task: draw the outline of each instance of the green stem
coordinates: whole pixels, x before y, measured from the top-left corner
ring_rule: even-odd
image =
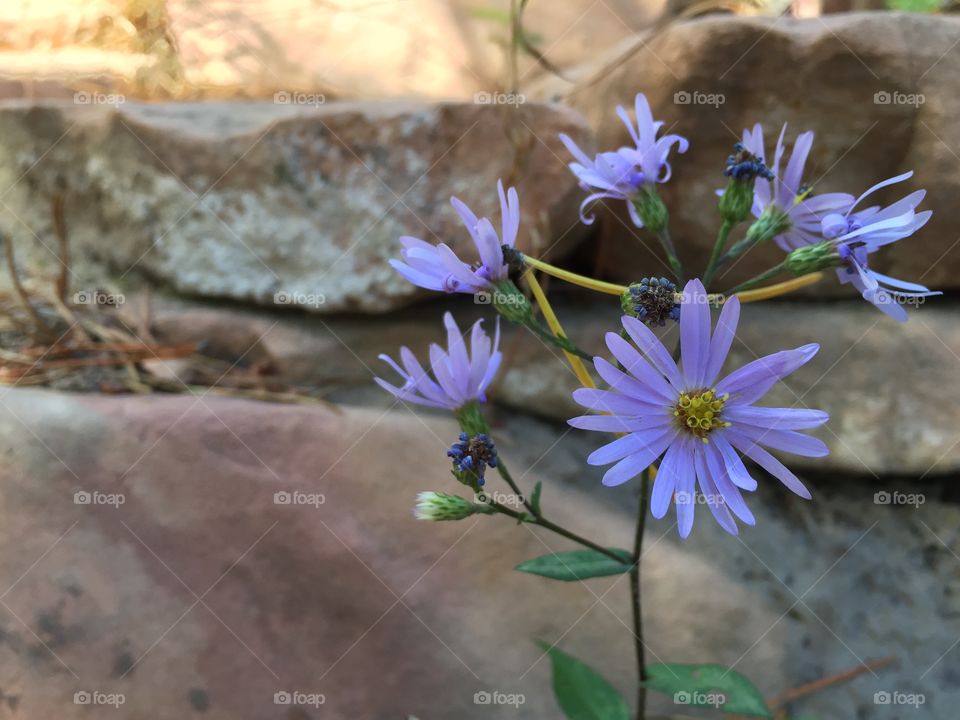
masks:
[[[592,361],[593,356],[578,348],[569,338],[558,336],[553,333],[548,329],[539,324],[535,319],[522,323],[540,338],[554,345],[564,351],[586,360]]]
[[[633,565],[630,572],[631,588],[631,600],[638,673],[637,700],[637,720],[645,720],[645,709],[646,689],[644,684],[646,680],[645,661],[645,652],[643,640],[641,592],[641,569],[642,547],[649,493],[649,467],[642,472],[640,482],[640,493],[633,551]]]
[[[682,265],[677,255],[668,229],[666,227],[656,234],[667,256],[668,262],[673,272],[677,278],[679,284],[683,284],[684,278]]]
[[[708,288],[719,263],[722,254],[727,242],[729,235],[735,224],[732,220],[725,219],[722,223],[710,258],[704,273],[703,280],[704,286]]]
[[[586,547],[602,554],[620,563],[624,563],[624,558],[614,553],[608,549],[581,536],[549,520],[542,516],[536,517],[523,512],[519,512],[498,503],[493,502],[489,504],[498,512],[517,520],[542,527]]]
[[[725,293],[728,297],[738,292],[750,289],[756,285],[772,278],[785,271],[786,262],[781,262],[775,266],[736,286]]]
[[[511,489],[517,497],[521,498],[524,506],[531,515],[538,519],[540,517],[526,497],[521,491],[519,487],[509,472],[505,464],[498,457],[497,462],[497,470],[501,477]]]

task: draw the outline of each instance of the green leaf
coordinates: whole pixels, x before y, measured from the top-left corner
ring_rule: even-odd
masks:
[[[647,678],[645,686],[655,691],[673,696],[676,704],[718,708],[727,713],[772,718],[771,714],[760,692],[744,675],[718,664],[680,664],[671,663],[646,666]]]
[[[588,549],[549,554],[517,564],[515,570],[562,581],[571,581],[620,574],[629,572],[632,566],[632,555],[625,550],[610,548],[611,552],[624,558],[619,562],[598,551]]]
[[[540,501],[542,489],[542,482],[538,481],[535,485],[530,501],[530,504],[533,510],[534,515],[538,517],[541,515]]]
[[[569,720],[630,720],[629,708],[618,692],[600,675],[584,663],[541,640],[539,644],[551,658],[553,673],[553,685],[555,696],[560,707]]]

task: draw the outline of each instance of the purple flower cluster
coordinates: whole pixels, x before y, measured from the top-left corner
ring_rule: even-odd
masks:
[[[573,392],[573,399],[590,413],[568,420],[576,428],[619,435],[587,457],[588,464],[608,466],[602,478],[606,486],[620,485],[658,464],[649,507],[661,519],[674,504],[681,538],[692,531],[696,504],[703,502],[723,529],[737,535],[739,523],[756,524],[743,495],[759,486],[743,461],[749,459],[802,498],[811,498],[808,489],[771,451],[818,458],[830,452],[822,441],[804,432],[825,424],[828,414],[816,409],[756,405],[775,384],[811,360],[820,348],[814,343],[764,356],[722,376],[739,320],[738,297],[728,297],[713,328],[709,297],[701,280],[689,280],[681,294],[668,278],[646,278],[622,291],[622,332],[605,334],[610,358],[593,357],[594,368],[609,388],[584,387]],[[920,230],[932,215],[918,209],[926,193],[919,189],[886,206],[865,204],[872,194],[913,177],[909,172],[878,183],[858,197],[844,193],[814,194],[803,178],[815,135],[801,132],[788,152],[785,125],[780,131],[771,163],[765,151],[763,130],[759,124],[746,131],[727,162],[730,196],[720,191],[724,226],[705,275],[757,242],[772,240],[789,256],[753,283],[786,270],[797,275],[836,266],[839,282],[851,284],[870,302],[898,321],[907,319],[902,305],[937,293],[922,285],[883,275],[868,264],[875,252]],[[429,373],[406,346],[400,349],[400,363],[381,355],[403,381],[398,387],[376,376],[378,384],[401,401],[454,411],[463,431],[448,452],[458,478],[476,489],[482,486],[486,467],[498,467],[506,474],[479,408],[501,363],[498,322],[493,340],[483,331],[480,320],[471,327],[470,349],[452,316],[446,312],[447,348],[431,344]],[[688,140],[671,133],[658,138],[664,123],[654,120],[645,96],[637,94],[633,121],[622,106],[616,110],[634,144],[589,157],[565,134],[560,138],[575,159],[568,165],[588,195],[579,208],[584,224],[595,220],[584,213],[589,204],[600,199],[625,200],[633,222],[666,236],[667,211],[654,189],[671,178],[670,152],[688,150]],[[412,237],[401,237],[401,257],[389,262],[403,277],[419,287],[451,293],[475,293],[510,286],[507,256],[516,243],[521,218],[517,191],[498,182],[501,216],[500,231],[454,196],[451,201],[477,248],[477,262],[463,262],[445,242],[434,245]],[[680,364],[650,329],[671,320],[680,323]],[[756,219],[743,239],[723,255],[729,230],[751,213]],[[510,321],[526,321],[499,309]],[[600,283],[580,276],[578,284]]]
[[[617,107],[617,114],[625,125],[634,143],[633,147],[624,146],[615,151],[599,153],[591,160],[570,137],[562,133],[559,137],[576,161],[569,164],[570,169],[580,182],[581,188],[590,193],[580,206],[581,221],[588,225],[594,222],[594,216],[583,214],[587,205],[601,198],[625,200],[633,224],[642,228],[644,224],[635,207],[633,201],[642,188],[668,182],[673,171],[667,158],[675,145],[680,153],[687,152],[689,142],[679,135],[669,134],[656,138],[664,122],[654,120],[646,97],[640,92],[635,98],[635,125],[622,105]]]
[[[820,410],[759,407],[754,405],[778,382],[815,356],[820,346],[811,344],[759,358],[718,380],[737,328],[740,308],[736,296],[726,301],[713,334],[707,294],[699,280],[690,280],[685,287],[680,314],[681,368],[654,333],[636,318],[624,316],[621,323],[632,344],[616,333],[606,333],[607,347],[620,368],[601,357],[594,358],[595,371],[611,386],[609,390],[582,388],[574,392],[573,399],[589,410],[608,414],[579,416],[568,421],[577,428],[623,435],[593,452],[587,459],[593,466],[615,463],[604,475],[603,484],[611,486],[627,482],[662,457],[651,495],[651,513],[658,518],[663,517],[674,500],[681,537],[687,537],[693,527],[695,505],[701,496],[720,525],[731,534],[737,534],[736,519],[753,526],[756,522],[741,493],[758,488],[737,451],[757,463],[795,493],[809,500],[810,494],[798,478],[765,448],[816,458],[830,452],[822,441],[797,431],[814,428],[826,422],[829,416]]]
[[[803,182],[804,169],[813,143],[814,133],[808,130],[798,136],[782,175],[781,166],[785,153],[784,139],[786,130],[785,124],[777,141],[772,167],[773,179],[756,179],[752,213],[759,219],[772,215],[779,216],[786,228],[773,239],[786,252],[828,241],[833,245],[842,263],[838,270],[839,282],[852,284],[865,299],[890,316],[900,321],[908,319],[902,304],[940,293],[920,285],[884,275],[868,268],[868,256],[885,246],[910,236],[922,227],[932,215],[931,211],[915,212],[926,191],[919,190],[886,207],[874,206],[856,210],[862,201],[876,191],[912,177],[912,171],[880,182],[857,198],[847,193],[810,194],[810,190]],[[762,127],[758,124],[743,133],[743,147],[765,163]]]

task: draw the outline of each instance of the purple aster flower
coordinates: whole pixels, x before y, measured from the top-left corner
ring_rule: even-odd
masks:
[[[492,287],[497,283],[508,278],[508,268],[504,258],[503,246],[514,247],[520,223],[520,211],[517,191],[511,187],[504,193],[502,182],[498,180],[498,191],[501,209],[502,232],[499,238],[489,218],[479,218],[457,197],[451,197],[451,202],[471,236],[478,251],[479,262],[471,265],[461,260],[447,244],[441,243],[435,246],[414,237],[404,236],[400,238],[402,245],[401,260],[392,259],[388,262],[404,277],[416,286],[431,290],[472,294]]]
[[[669,134],[657,139],[657,135],[664,124],[662,121],[654,121],[648,102],[644,94],[638,93],[635,98],[636,128],[622,105],[617,107],[617,113],[627,128],[635,144],[635,148],[624,148],[623,152],[628,159],[633,159],[640,168],[645,182],[649,184],[667,182],[672,174],[672,169],[667,159],[674,145],[678,146],[678,153],[686,153],[690,143],[680,135]]]
[[[594,222],[594,215],[584,215],[585,206],[600,198],[625,200],[631,219],[637,227],[644,227],[643,222],[633,202],[643,188],[666,182],[670,179],[672,171],[667,158],[673,146],[677,144],[679,153],[685,153],[689,145],[688,141],[679,135],[669,134],[657,139],[657,135],[664,122],[654,121],[649,105],[644,95],[640,93],[636,95],[635,106],[637,123],[635,127],[623,106],[617,106],[617,114],[624,121],[636,147],[622,147],[615,151],[599,153],[591,160],[568,135],[562,133],[559,137],[576,161],[569,164],[570,169],[580,182],[581,188],[591,194],[581,203],[580,216],[582,222],[589,225]]]
[[[877,190],[911,178],[914,173],[908,172],[876,184],[849,205],[845,212],[830,213],[823,218],[821,225],[822,236],[833,244],[841,258],[842,264],[837,270],[840,283],[851,283],[866,299],[888,315],[902,322],[907,321],[907,314],[902,305],[924,297],[942,294],[922,285],[901,280],[877,272],[868,268],[868,256],[879,249],[911,235],[923,226],[932,215],[931,211],[915,212],[916,208],[926,195],[924,190],[915,191],[887,207],[873,206],[860,210],[854,209],[868,196]]]
[[[630,480],[661,457],[649,504],[654,517],[663,518],[675,497],[680,536],[686,538],[692,529],[695,506],[701,496],[720,525],[728,532],[737,534],[736,518],[752,526],[756,522],[740,493],[757,489],[739,454],[750,458],[795,493],[809,500],[810,493],[796,476],[763,447],[813,458],[829,453],[822,441],[797,431],[821,426],[828,418],[827,412],[807,409],[759,407],[755,405],[775,383],[808,362],[820,348],[816,343],[783,351],[752,361],[717,381],[733,339],[739,317],[739,300],[734,296],[725,303],[713,335],[706,291],[699,280],[690,280],[685,287],[680,315],[681,370],[657,336],[639,320],[625,315],[621,322],[633,345],[616,333],[606,333],[606,345],[622,369],[600,357],[593,359],[598,374],[611,386],[609,390],[580,388],[573,393],[574,400],[590,410],[609,414],[573,417],[568,424],[581,429],[624,434],[595,451],[587,459],[593,466],[615,463],[603,476],[604,485],[615,486]]]
[[[403,379],[403,386],[395,387],[379,377],[373,378],[378,385],[402,401],[432,407],[456,410],[473,401],[486,402],[485,392],[492,381],[501,363],[502,355],[499,351],[499,318],[492,344],[490,338],[481,328],[482,320],[475,321],[471,331],[470,349],[468,353],[461,331],[449,311],[443,316],[448,338],[448,347],[446,351],[437,344],[431,344],[429,352],[432,377],[422,367],[412,352],[405,346],[400,349],[402,367],[387,355],[381,354],[379,358],[388,363]]]
[[[803,185],[803,175],[806,161],[813,143],[814,134],[811,130],[800,134],[795,141],[790,157],[781,175],[781,163],[786,150],[784,140],[786,129],[784,124],[777,142],[773,163],[769,168],[773,175],[772,179],[757,178],[754,188],[754,201],[752,212],[756,218],[771,217],[771,224],[778,231],[774,238],[778,245],[785,251],[820,241],[821,218],[848,206],[854,200],[851,195],[843,193],[828,193],[809,197],[809,189]],[[760,124],[756,124],[752,130],[744,130],[742,144],[747,151],[755,156],[762,164],[766,164],[763,130]]]

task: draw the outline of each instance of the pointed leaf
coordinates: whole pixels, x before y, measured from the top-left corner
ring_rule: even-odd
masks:
[[[542,489],[542,482],[538,481],[535,485],[530,501],[530,504],[533,510],[534,515],[538,517],[541,515],[540,501]]]
[[[587,549],[548,554],[519,564],[514,568],[519,571],[563,581],[572,581],[618,574],[629,572],[632,566],[632,555],[626,550],[610,548],[611,552],[621,557],[623,561],[617,561],[598,551]]]
[[[718,708],[726,713],[772,718],[771,714],[760,692],[744,675],[718,664],[682,664],[671,663],[649,665],[646,669],[647,675],[646,688],[672,696],[676,704]]]
[[[550,657],[553,670],[553,686],[556,699],[560,707],[569,720],[630,720],[629,708],[618,692],[601,675],[585,664],[555,647],[541,641],[538,643]]]

